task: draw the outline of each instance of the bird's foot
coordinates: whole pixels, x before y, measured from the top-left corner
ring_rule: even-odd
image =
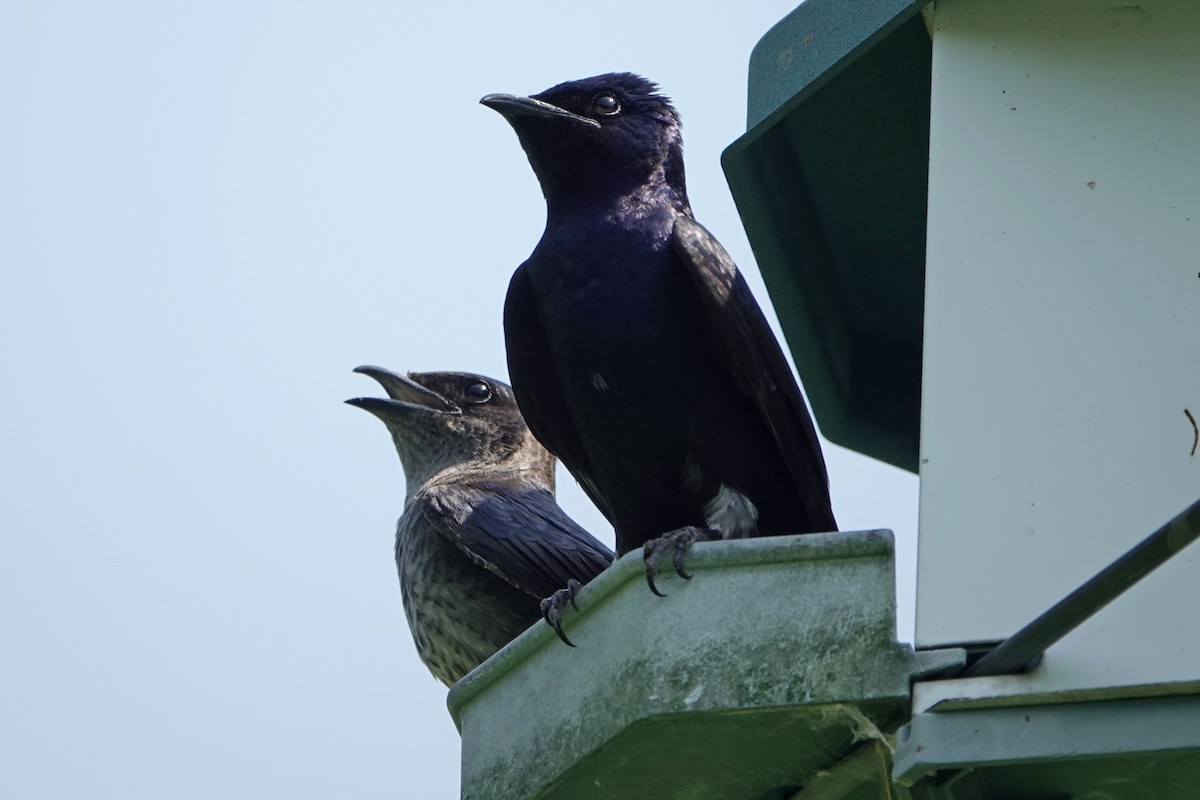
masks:
[[[643,547],[643,551],[647,581],[652,592],[661,597],[667,596],[657,589],[654,580],[658,572],[660,561],[666,552],[671,552],[671,562],[677,574],[685,580],[690,580],[692,576],[683,570],[683,559],[690,546],[697,541],[702,541],[719,538],[719,533],[711,529],[687,526],[669,532],[646,542]]]
[[[566,588],[558,590],[540,602],[540,610],[545,621],[551,626],[562,641],[569,646],[575,646],[564,633],[561,624],[562,616],[568,604],[578,610],[576,596],[582,587],[582,583],[573,578],[568,581]]]

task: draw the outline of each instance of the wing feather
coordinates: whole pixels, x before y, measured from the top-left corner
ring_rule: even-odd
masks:
[[[682,214],[674,222],[673,239],[675,249],[698,290],[707,322],[722,350],[720,354],[738,387],[753,399],[762,418],[778,444],[807,517],[817,530],[836,530],[829,494],[827,473],[817,433],[806,404],[784,355],[752,293],[727,251],[700,223]]]
[[[586,584],[610,564],[614,556],[609,549],[571,519],[557,504],[548,490],[494,483],[463,487],[431,487],[422,496],[422,512],[427,522],[463,550],[473,561],[534,597],[542,598],[565,586],[571,578]]]

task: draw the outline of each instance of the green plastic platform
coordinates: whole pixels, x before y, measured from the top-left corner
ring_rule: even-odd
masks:
[[[477,800],[628,798],[786,798],[805,790],[801,797],[852,797],[845,794],[814,794],[809,789],[864,745],[880,741],[908,717],[910,681],[917,675],[962,664],[962,650],[916,654],[895,640],[893,540],[888,530],[701,543],[694,546],[686,561],[692,581],[664,574],[659,585],[669,596],[656,598],[646,586],[640,549],[628,554],[587,586],[578,598],[581,611],[569,613],[565,628],[577,647],[566,647],[543,623],[533,627],[450,689],[448,705],[462,735],[462,797]],[[861,777],[866,760],[843,772]],[[887,768],[874,783],[887,790]]]
[[[904,797],[914,800],[1049,800],[1053,798],[1085,798],[1089,800],[1192,800],[1200,796],[1200,695],[933,711],[916,715],[897,737],[895,772]]]

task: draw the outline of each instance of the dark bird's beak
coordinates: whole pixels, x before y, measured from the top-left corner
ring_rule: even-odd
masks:
[[[399,375],[383,368],[371,366],[361,366],[354,369],[354,372],[366,375],[376,380],[388,394],[388,398],[367,397],[353,398],[344,402],[368,411],[382,419],[394,418],[407,412],[416,411],[453,415],[461,414],[461,409],[436,392],[421,385],[407,376]]]
[[[562,108],[532,97],[521,97],[508,94],[489,94],[480,99],[480,103],[496,111],[510,121],[518,117],[529,116],[547,118],[568,118],[596,128],[602,127],[598,121],[574,113]]]

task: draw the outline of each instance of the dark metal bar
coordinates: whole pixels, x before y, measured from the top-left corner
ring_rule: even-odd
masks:
[[[1187,508],[1032,622],[1011,636],[961,674],[963,678],[1023,672],[1036,666],[1048,648],[1200,536],[1200,499]]]

